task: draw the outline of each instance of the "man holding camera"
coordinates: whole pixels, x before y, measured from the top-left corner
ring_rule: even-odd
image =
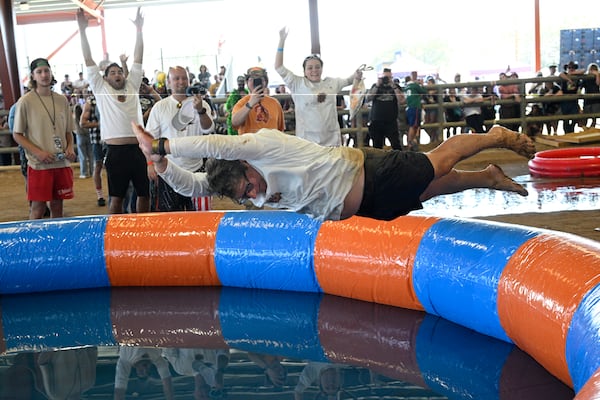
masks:
[[[253,67],[248,69],[245,76],[248,88],[250,93],[237,102],[233,108],[232,113],[232,126],[237,130],[239,134],[254,133],[263,128],[278,129],[276,130],[285,131],[285,122],[283,110],[279,101],[269,95],[268,90],[268,76],[266,70],[260,67]]]
[[[146,128],[156,139],[163,138],[170,138],[208,134],[214,132],[214,125],[210,105],[204,100],[202,94],[193,94],[194,91],[189,89],[189,79],[188,72],[183,66],[169,67],[166,83],[170,91],[171,95],[157,102],[151,109]],[[183,211],[206,210],[211,209],[208,188],[203,196],[194,199],[177,193],[161,178],[157,175],[152,162],[148,160],[148,176],[150,180],[151,206],[151,211]],[[204,162],[202,158],[170,157],[170,160],[179,166],[191,172],[196,172],[202,169]]]
[[[398,85],[394,84],[391,69],[384,67],[383,74],[371,88],[366,99],[367,102],[372,101],[369,122],[369,136],[373,139],[373,148],[383,148],[386,137],[389,140],[393,150],[402,150],[397,121],[399,105],[403,99],[403,95],[401,90]]]

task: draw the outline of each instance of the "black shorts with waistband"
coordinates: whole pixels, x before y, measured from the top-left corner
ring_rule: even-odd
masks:
[[[362,202],[356,215],[382,220],[391,220],[415,210],[422,209],[422,204],[419,198],[434,178],[434,168],[427,156],[423,153],[406,151],[394,150],[389,151],[369,148],[362,148],[364,155],[365,182]]]

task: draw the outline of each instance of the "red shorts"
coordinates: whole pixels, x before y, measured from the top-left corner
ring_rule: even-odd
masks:
[[[27,197],[29,201],[46,201],[63,199],[71,199],[74,197],[73,184],[73,171],[71,167],[67,167],[43,170],[35,170],[28,166],[27,177]]]

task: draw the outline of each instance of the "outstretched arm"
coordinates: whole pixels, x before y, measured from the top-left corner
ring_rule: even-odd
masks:
[[[143,30],[144,18],[141,12],[141,7],[138,7],[136,17],[136,19],[132,21],[136,27],[136,42],[134,52],[134,58],[133,62],[135,63],[142,64],[143,60],[143,52],[144,48],[143,39]]]
[[[127,64],[128,57],[126,54],[122,54],[119,56],[120,62],[121,60],[121,65],[123,72],[124,77],[127,78],[129,73],[128,65]]]
[[[88,19],[83,9],[79,9],[77,13],[77,20],[78,24],[82,50],[83,55],[86,66],[91,66],[96,65],[92,57],[91,51],[89,43],[87,36],[86,30],[88,26]]]
[[[144,154],[147,160],[151,160],[153,161],[156,172],[161,173],[165,171],[168,163],[167,158],[158,154],[153,153],[152,148],[152,144],[155,138],[139,124],[132,122],[132,128],[137,138],[140,148]],[[168,139],[164,139],[164,148],[167,154],[171,153],[170,150]]]
[[[286,39],[288,34],[288,30],[287,27],[283,27],[279,32],[280,37],[278,46],[275,59],[275,66],[274,64],[275,69],[276,69],[283,65],[283,54],[285,42]]]

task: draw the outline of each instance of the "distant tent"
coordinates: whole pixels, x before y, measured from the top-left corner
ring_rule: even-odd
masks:
[[[435,75],[439,72],[438,68],[424,62],[405,52],[398,51],[393,55],[395,56],[394,61],[389,67],[392,71],[393,76],[401,79],[410,75],[412,71],[417,71],[420,78],[429,75]]]

